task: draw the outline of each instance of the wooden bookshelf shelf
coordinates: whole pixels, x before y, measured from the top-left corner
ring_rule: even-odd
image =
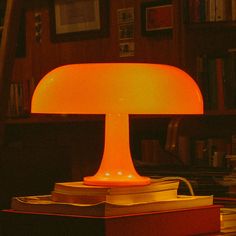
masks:
[[[22,117],[7,118],[6,120],[6,124],[26,124],[37,123],[66,122],[72,122],[93,121],[101,121],[105,120],[105,114],[97,114],[93,115],[87,114],[76,114],[78,115],[64,114],[66,115],[60,114],[55,115],[53,114],[29,114],[28,116]],[[181,115],[171,115],[151,114],[147,115],[143,114],[137,115],[129,114],[130,120],[140,121],[141,120],[145,120],[148,122],[149,120],[166,119],[170,120],[171,119],[175,117],[179,117]],[[198,115],[193,115],[196,116],[200,116]]]
[[[226,110],[220,110],[222,111],[217,110],[213,110],[207,111],[204,113],[207,115],[213,115],[217,116],[222,115],[236,115],[236,109],[226,109],[228,110],[224,109]]]
[[[9,118],[6,120],[6,124],[25,124],[44,123],[57,123],[74,122],[93,121],[100,121],[104,120],[104,115],[31,115],[28,117],[24,118]]]

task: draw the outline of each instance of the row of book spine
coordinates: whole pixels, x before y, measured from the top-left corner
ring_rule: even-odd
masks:
[[[236,0],[187,0],[186,3],[185,7],[187,15],[187,18],[188,22],[193,23],[222,21],[235,21],[236,19]]]
[[[184,165],[193,165],[197,167],[209,167],[225,169],[230,168],[230,164],[226,157],[229,155],[236,155],[236,134],[233,134],[229,137],[215,137],[197,138],[193,138],[182,136],[178,136],[178,143],[176,153],[180,162]],[[167,160],[163,161],[167,157],[163,157],[163,150],[158,140],[152,139],[144,139],[141,143],[141,160],[145,163],[160,165],[167,164]]]
[[[227,52],[219,56],[215,55],[202,55],[197,57],[196,64],[196,70],[197,74],[196,76],[196,80],[202,92],[204,100],[205,108],[207,110],[216,110],[214,109],[223,110],[224,108],[231,109],[236,109],[236,49],[231,49]]]
[[[30,109],[30,98],[32,93],[31,92],[31,85],[29,80],[24,80],[26,81],[12,82],[10,85],[10,94],[8,102],[8,106],[7,117],[12,118],[25,117],[29,115]]]
[[[231,154],[232,152],[232,141],[230,141],[230,138],[222,138],[218,137],[216,138],[209,137],[211,138],[193,140],[192,145],[192,151],[194,158],[193,164],[196,166],[205,167],[226,168],[230,167],[229,166],[227,162],[226,156]]]

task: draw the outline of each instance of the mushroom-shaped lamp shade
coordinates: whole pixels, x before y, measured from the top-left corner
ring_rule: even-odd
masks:
[[[55,69],[50,72],[40,81],[33,94],[31,112],[36,113],[67,114],[105,114],[105,143],[103,157],[98,172],[93,176],[84,177],[84,183],[88,185],[119,186],[144,185],[149,184],[150,179],[139,175],[134,168],[130,152],[129,143],[129,114],[199,114],[203,113],[203,102],[201,93],[197,85],[191,77],[183,71],[173,66],[157,64],[127,63],[96,63],[92,64],[75,64],[63,66]]]

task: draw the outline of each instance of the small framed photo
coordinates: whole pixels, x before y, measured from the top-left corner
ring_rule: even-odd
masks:
[[[141,13],[142,31],[143,35],[152,35],[162,32],[160,31],[170,32],[172,31],[173,25],[173,6],[172,1],[166,0],[161,0],[163,1],[147,2],[143,3],[141,6]]]
[[[134,23],[134,8],[121,8],[123,9],[119,9],[117,10],[118,24],[121,24]]]
[[[52,0],[50,4],[50,13],[51,31],[52,41],[70,41],[98,37],[103,37],[108,35],[109,27],[109,0]]]
[[[122,40],[133,39],[134,37],[134,24],[132,23],[130,24],[119,25],[119,39]]]
[[[120,43],[120,57],[130,57],[134,56],[135,45],[133,41],[132,42],[128,42]]]

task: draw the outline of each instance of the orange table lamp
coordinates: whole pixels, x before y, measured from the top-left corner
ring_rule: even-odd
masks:
[[[105,114],[105,143],[103,156],[98,172],[93,176],[84,177],[84,184],[90,185],[113,186],[122,186],[145,185],[150,184],[150,178],[139,175],[135,170],[130,152],[129,141],[129,114],[203,114],[203,101],[201,93],[197,85],[191,77],[183,71],[173,66],[157,64],[127,63],[92,63],[90,64],[76,64],[66,65],[55,69],[48,73],[38,84],[33,94],[31,112],[36,113],[67,114]]]

